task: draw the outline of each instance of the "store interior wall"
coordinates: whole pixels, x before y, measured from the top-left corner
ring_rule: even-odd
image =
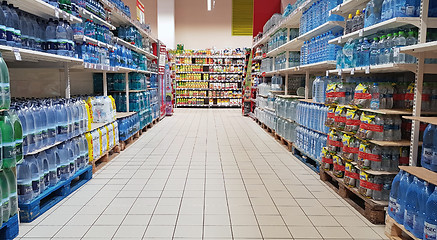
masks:
[[[292,4],[290,5],[294,4],[297,0],[281,0],[281,13],[283,13],[288,4]]]
[[[158,4],[157,0],[140,0],[141,3],[143,3],[145,11],[145,23],[150,25],[151,30],[152,34],[153,37],[157,38],[158,34],[158,24],[157,17],[158,13],[157,10]],[[124,0],[125,4],[129,6],[131,13],[131,15],[133,19],[137,19],[136,8],[136,4],[137,0]]]
[[[215,6],[212,11],[207,11],[207,0],[175,0],[175,13],[176,31],[175,36],[176,40],[176,44],[184,44],[185,49],[203,49],[215,47],[217,49],[245,47],[250,47],[252,44],[252,36],[232,36],[232,0],[216,0]]]

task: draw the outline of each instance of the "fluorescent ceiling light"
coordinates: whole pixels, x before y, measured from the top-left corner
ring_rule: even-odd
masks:
[[[207,10],[210,11],[212,10],[212,0],[207,0]]]

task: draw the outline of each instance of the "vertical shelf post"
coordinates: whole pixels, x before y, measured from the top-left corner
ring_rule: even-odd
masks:
[[[417,64],[415,82],[415,89],[413,111],[413,116],[419,117],[421,116],[422,96],[423,88],[424,72],[425,62],[424,53],[420,53],[418,56],[418,60]],[[417,166],[417,161],[419,154],[418,146],[419,146],[420,125],[420,121],[413,120],[411,135],[409,166]],[[428,26],[428,18],[429,0],[422,0],[421,2],[420,25],[419,30],[418,43],[426,43],[427,34]]]
[[[103,71],[103,95],[106,96],[108,95],[107,78],[107,72],[105,71]]]
[[[310,91],[309,87],[310,77],[309,70],[306,70],[305,83],[305,99],[308,100],[309,98]]]
[[[288,95],[288,79],[289,77],[288,72],[285,76],[285,82],[284,87],[285,93],[283,94]]]
[[[67,98],[68,100],[71,96],[69,95],[71,94],[70,87],[70,82],[69,67],[68,63],[65,63],[64,66],[64,77],[62,82],[61,80],[61,95],[63,91],[64,92],[63,97]],[[65,90],[62,90],[63,89]]]
[[[126,111],[128,112],[130,111],[129,106],[129,83],[128,72],[126,72],[125,75],[125,82],[126,82],[125,86],[126,102]]]

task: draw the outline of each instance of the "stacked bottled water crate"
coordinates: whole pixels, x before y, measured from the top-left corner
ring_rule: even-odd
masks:
[[[288,66],[289,68],[299,66],[301,65],[301,61],[300,63],[301,57],[300,52],[291,52],[290,50],[289,55],[289,59]]]
[[[287,29],[280,29],[271,37],[268,43],[268,52],[269,52],[281,46],[287,42]]]
[[[280,54],[275,57],[275,70],[279,70],[284,69],[287,67],[287,59],[286,54],[285,52]]]
[[[328,12],[343,2],[340,0],[322,0],[320,1],[316,1],[307,9],[303,13],[300,22],[300,36],[320,26],[329,21],[344,21],[344,18],[338,15],[332,14]]]
[[[342,33],[329,31],[328,32],[313,38],[309,41],[305,41],[301,49],[301,53],[300,58],[301,65],[305,65],[315,63],[326,61],[335,61],[338,53],[341,49],[341,47],[332,44],[328,44],[329,41],[339,36]]]
[[[388,215],[400,224],[404,226],[406,230],[410,232],[419,239],[429,240],[437,237],[436,233],[437,227],[437,188],[432,184],[418,177],[427,177],[425,176],[415,176],[405,171],[401,170],[396,176],[393,181],[389,197]]]
[[[125,141],[140,130],[140,119],[138,114],[134,114],[134,115],[124,118],[116,120],[118,124],[119,138],[120,141]]]
[[[325,122],[327,117],[328,111],[329,108],[321,104],[309,103],[301,102],[297,105],[296,116],[297,116],[296,121],[299,125],[303,126],[312,130],[327,134],[329,132],[329,128],[325,126]]]
[[[284,97],[277,97],[275,103],[275,110],[277,117],[277,122],[276,133],[287,140],[291,142],[296,142],[296,132],[295,130],[297,126],[294,122],[296,118],[296,107],[298,103],[297,100]]]
[[[89,158],[88,156],[90,162],[98,160],[102,156],[107,152],[111,150],[114,146],[118,145],[119,141],[118,124],[116,120],[100,128],[93,130],[89,132],[84,135],[86,140],[88,144],[88,152]]]
[[[95,123],[107,123],[115,121],[116,117],[116,103],[113,97],[111,96],[97,96],[93,97],[89,97],[87,101],[88,104],[90,108],[91,117],[91,121]]]
[[[326,135],[316,132],[313,131],[305,127],[299,126],[296,129],[296,139],[295,143],[296,147],[300,149],[305,152],[308,156],[321,162],[322,156],[322,148],[326,145],[327,137]]]
[[[264,59],[263,59],[261,63],[260,72],[269,72],[273,70],[273,58],[266,58]]]
[[[263,123],[268,127],[276,131],[277,119],[277,117],[275,113],[271,111],[265,110],[258,107],[254,109],[254,111],[255,116],[259,121]]]

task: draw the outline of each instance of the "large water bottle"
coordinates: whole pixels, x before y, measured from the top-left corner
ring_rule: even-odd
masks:
[[[54,186],[57,184],[58,180],[58,162],[60,161],[59,156],[56,150],[56,147],[52,148],[51,148],[45,151],[48,160],[49,178],[49,186]]]
[[[431,170],[431,164],[433,160],[434,152],[434,145],[437,145],[435,142],[434,135],[436,135],[436,126],[432,124],[428,124],[424,132],[423,139],[422,153],[421,160],[421,165],[426,168]]]
[[[2,164],[3,168],[10,168],[15,167],[16,163],[15,150],[15,143],[13,126],[11,122],[10,118],[7,112],[5,111],[0,114],[0,125],[2,142],[2,156],[3,162]]]
[[[14,36],[15,46],[22,48],[21,37],[20,20],[18,16],[17,11],[19,9],[15,8],[12,4],[10,4],[8,5],[10,10],[14,28]]]
[[[42,142],[42,146],[47,146],[48,144],[48,122],[47,109],[45,105],[40,102],[38,104],[40,117],[41,121],[41,130]]]
[[[69,55],[69,51],[67,33],[66,28],[65,28],[63,19],[59,19],[61,20],[58,22],[55,21],[55,23],[57,23],[56,29],[57,49],[56,53],[59,55],[63,56],[67,56]]]
[[[424,226],[424,230],[423,239],[425,240],[429,240],[436,239],[437,235],[437,188],[435,188],[434,192],[430,196],[426,204],[426,214]]]
[[[33,196],[32,181],[32,177],[31,170],[28,159],[27,157],[24,161],[17,165],[17,184],[18,202],[21,203],[28,203],[32,200]]]
[[[64,26],[66,31],[68,47],[68,52],[67,56],[72,57],[73,57],[75,48],[74,39],[74,32],[72,28],[69,23],[65,20],[64,21]]]
[[[58,154],[59,154],[61,167],[60,168],[60,180],[62,181],[67,180],[70,176],[70,160],[69,156],[68,149],[65,143],[57,146],[57,150]]]
[[[424,229],[424,223],[426,215],[426,204],[431,194],[433,193],[434,189],[434,185],[428,183],[425,180],[418,190],[418,206],[416,218],[414,220],[413,225],[413,229],[412,233],[418,238],[422,238],[423,237]]]
[[[2,57],[1,52],[0,54],[0,68],[1,76],[0,81],[1,79],[0,86],[0,91],[1,97],[0,104],[1,102],[0,109],[9,109],[10,107],[11,100],[10,91],[10,84],[9,71],[7,66],[6,63]]]
[[[414,177],[412,184],[408,187],[406,195],[404,221],[404,226],[408,231],[412,232],[415,219],[418,217],[419,203],[419,198],[420,192],[418,191],[422,188],[423,184],[417,177]]]
[[[0,45],[6,45],[6,41],[7,37],[6,32],[6,24],[7,20],[6,19],[5,14],[2,9],[1,7],[0,9]]]
[[[73,141],[71,140],[66,143],[66,144],[68,156],[69,166],[69,173],[70,177],[74,175],[76,171],[76,158],[74,154],[74,148]]]
[[[372,97],[370,106],[372,110],[373,109],[376,110],[380,109],[380,98],[381,98],[380,94],[379,85],[378,83],[374,83],[370,90],[369,91]]]
[[[22,46],[21,47],[26,49],[30,49],[29,34],[29,29],[28,25],[27,18],[23,12],[19,12],[18,15],[18,16],[20,20],[19,22],[21,31],[21,42]]]
[[[6,1],[3,1],[2,4],[2,9],[5,16],[6,38],[6,44],[13,47],[16,46],[15,37],[14,21],[12,16],[12,12],[10,10]]]
[[[399,205],[397,201],[398,196],[400,191],[399,190],[400,181],[404,173],[404,172],[402,169],[395,177],[393,180],[390,194],[389,199],[389,203],[387,211],[390,217],[394,218],[399,207]]]
[[[49,166],[49,162],[46,153],[43,151],[38,154],[37,159],[39,163],[41,174],[42,176],[41,181],[42,179],[41,186],[41,192],[42,192],[49,187],[50,183],[49,174],[50,173]]]
[[[46,28],[45,31],[45,51],[52,54],[57,54],[58,47],[57,40],[56,31],[58,22],[56,20],[54,23],[53,19],[50,18]]]
[[[53,145],[56,141],[57,123],[56,114],[56,110],[52,100],[50,100],[45,103],[46,108],[47,122],[47,134],[48,132],[47,140],[47,144],[49,145]]]
[[[437,128],[435,128],[436,130],[433,137],[434,138],[433,143],[433,149],[432,147],[433,156],[432,161],[431,161],[428,169],[432,171],[437,172],[437,133],[436,135]]]
[[[380,54],[379,47],[379,40],[376,36],[374,39],[373,37],[373,41],[370,47],[370,58],[369,62],[371,66],[378,65],[379,63],[379,58]]]
[[[0,184],[2,191],[1,195],[2,199],[1,204],[2,202],[2,214],[3,222],[7,222],[10,216],[10,209],[11,211],[9,197],[10,192],[10,188],[9,183],[4,171],[0,171]]]
[[[59,101],[56,105],[56,114],[57,126],[57,130],[56,141],[64,141],[68,139],[68,117],[66,108],[62,101]]]
[[[15,164],[23,159],[23,130],[22,123],[19,118],[16,111],[17,107],[15,105],[9,112],[10,119],[13,127],[14,137],[14,146]]]
[[[395,216],[395,220],[400,224],[404,224],[404,217],[406,202],[406,193],[410,184],[411,184],[413,180],[413,176],[407,172],[402,175],[399,186],[399,189],[397,201],[398,206],[397,211]]]
[[[364,38],[363,42],[361,46],[361,59],[360,66],[368,66],[370,62],[370,51],[371,45],[368,40],[367,38]]]
[[[3,169],[4,174],[6,177],[7,181],[9,185],[9,191],[10,189],[9,195],[10,215],[10,217],[14,216],[17,212],[18,206],[17,187],[17,181],[14,172],[9,168],[5,168],[7,169]]]

